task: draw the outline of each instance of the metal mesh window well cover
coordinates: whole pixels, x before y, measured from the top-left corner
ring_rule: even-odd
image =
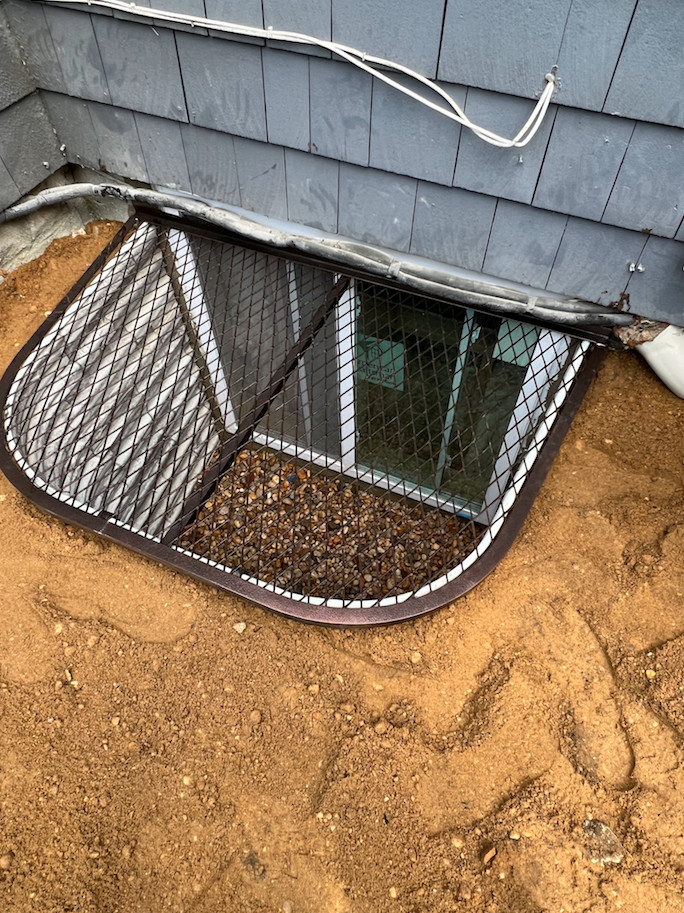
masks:
[[[138,219],[106,250],[14,361],[1,383],[3,470],[22,491],[49,511],[228,590],[294,617],[343,624],[385,622],[413,616],[448,602],[482,578],[499,560],[525,515],[588,381],[577,376],[590,344],[557,330],[529,325],[394,288],[317,263],[304,262],[193,229],[173,220]]]

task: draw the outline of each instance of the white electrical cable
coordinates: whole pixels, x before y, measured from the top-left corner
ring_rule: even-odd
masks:
[[[429,108],[464,126],[485,142],[500,148],[519,148],[528,144],[539,130],[547,112],[556,86],[555,66],[545,76],[546,84],[529,118],[513,138],[509,139],[472,122],[451,96],[438,84],[417,72],[396,62],[377,57],[341,44],[301,33],[247,26],[148,7],[142,7],[119,0],[84,0],[89,5],[122,12],[146,20],[152,18],[159,21],[205,28],[232,34],[271,40],[313,45],[325,49]],[[380,70],[375,69],[378,65],[412,78],[439,96],[450,106],[449,110],[399,83]],[[50,0],[51,3],[73,5],[71,0]]]

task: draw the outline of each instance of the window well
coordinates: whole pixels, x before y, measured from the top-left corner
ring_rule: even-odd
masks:
[[[576,378],[590,344],[557,330],[527,324],[337,270],[328,263],[305,261],[192,228],[172,218],[140,218],[103,254],[15,360],[1,383],[3,468],[16,485],[45,509],[209,582],[295,617],[345,624],[388,621],[420,614],[455,598],[493,567],[522,521],[581,391]]]

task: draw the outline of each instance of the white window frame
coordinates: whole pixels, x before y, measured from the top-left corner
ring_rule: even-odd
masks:
[[[356,322],[359,305],[356,282],[353,278],[335,306],[336,362],[339,396],[340,457],[332,457],[312,447],[312,399],[303,359],[298,366],[298,384],[306,444],[299,444],[256,430],[252,436],[255,442],[376,487],[485,523],[490,523],[499,509],[505,491],[519,458],[523,442],[542,414],[551,384],[567,359],[571,342],[563,333],[541,329],[504,437],[482,505],[438,492],[448,461],[448,453],[467,354],[481,332],[472,310],[466,309],[444,422],[434,490],[392,475],[371,470],[358,464],[355,389],[356,349]],[[227,430],[233,434],[238,425],[194,254],[184,231],[174,229],[169,232],[169,241],[185,300],[215,391],[217,402]],[[299,295],[295,265],[286,263],[287,286],[294,341],[298,341],[301,330]]]
[[[212,381],[216,401],[226,429],[229,433],[234,433],[238,427],[237,417],[230,398],[228,386],[211,320],[211,316],[204,295],[203,286],[192,247],[185,232],[177,229],[170,229],[168,233],[168,242],[174,257],[174,263],[186,306],[204,359]]]

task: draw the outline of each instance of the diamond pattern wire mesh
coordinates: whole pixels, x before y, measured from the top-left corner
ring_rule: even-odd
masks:
[[[587,345],[557,332],[491,316],[266,252],[143,221],[25,359],[9,388],[2,424],[10,454],[34,486],[60,501],[217,568],[242,579],[297,600],[336,607],[386,605],[433,592],[457,576],[488,548],[508,513],[583,358]]]

